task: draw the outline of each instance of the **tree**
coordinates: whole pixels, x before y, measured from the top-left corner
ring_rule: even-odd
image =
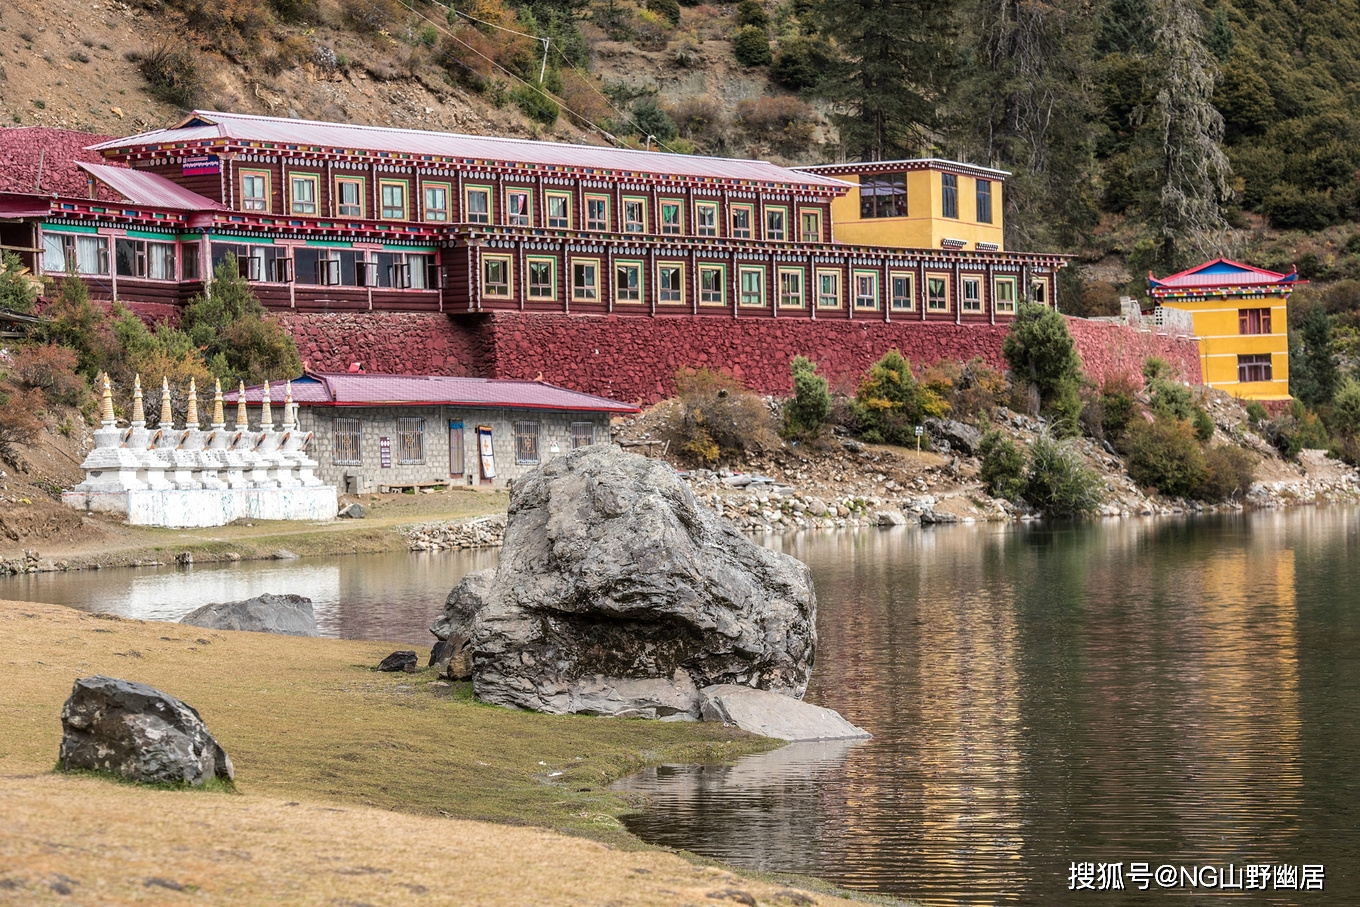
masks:
[[[269,318],[245,278],[239,276],[235,257],[229,254],[216,270],[207,293],[195,296],[186,306],[181,319],[181,329],[200,351],[212,374],[230,385],[242,380],[253,383],[274,379],[295,377],[301,373],[302,365],[295,343],[279,323]]]
[[[943,0],[822,0],[817,13],[822,33],[840,47],[841,59],[817,90],[838,107],[833,119],[839,129],[842,147],[847,157],[864,161],[887,160],[915,156],[927,148],[941,119],[940,110],[957,62],[954,4]]]
[[[26,269],[16,253],[5,251],[0,259],[0,310],[21,314],[28,314],[33,311],[38,297],[37,289],[27,275]]]
[[[910,362],[895,349],[889,351],[869,368],[859,383],[853,405],[853,411],[866,440],[906,445],[914,436],[914,427],[923,415],[941,416],[948,411],[947,405],[935,394],[919,387],[912,372]]]
[[[1339,377],[1336,360],[1331,318],[1321,306],[1313,306],[1305,317],[1299,330],[1289,334],[1290,394],[1310,407],[1316,408],[1331,402],[1337,387]]]
[[[1003,352],[1011,369],[1019,380],[1030,382],[1038,388],[1042,400],[1046,402],[1056,397],[1066,383],[1075,383],[1078,379],[1081,363],[1063,315],[1043,305],[1022,303],[1017,316],[1003,342]]]
[[[792,437],[804,437],[819,434],[825,425],[831,406],[831,400],[827,378],[816,374],[816,364],[801,355],[795,356],[791,363],[793,377],[794,395],[784,406],[785,434]]]
[[[47,320],[34,331],[34,339],[40,342],[59,344],[75,351],[77,356],[77,371],[92,383],[101,371],[106,370],[118,355],[118,344],[111,331],[106,313],[91,302],[88,289],[80,277],[72,272],[61,279],[55,297],[44,313]]]

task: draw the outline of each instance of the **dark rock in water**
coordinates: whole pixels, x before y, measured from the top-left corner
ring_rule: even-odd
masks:
[[[64,770],[84,769],[111,772],[129,780],[152,783],[187,783],[198,786],[211,777],[234,780],[234,769],[229,757],[212,736],[194,708],[145,684],[100,676],[78,679],[62,711],[63,737],[60,748],[60,763]]]
[[[338,517],[352,519],[364,519],[366,516],[366,509],[360,504],[356,502],[347,505],[338,511]]]
[[[311,601],[305,597],[291,594],[283,595],[264,594],[255,598],[236,602],[208,604],[181,618],[181,623],[212,629],[278,633],[283,635],[315,637],[319,635]]]
[[[924,421],[925,429],[936,442],[944,442],[937,445],[945,450],[958,450],[966,456],[976,455],[981,442],[982,432],[973,426],[953,420],[946,420],[928,416]]]
[[[594,445],[558,458],[514,482],[502,556],[496,570],[468,576],[450,595],[445,614],[432,629],[437,636],[470,635],[475,694],[489,702],[546,712],[698,718],[698,688],[721,683],[742,684],[800,697],[806,688],[815,646],[815,599],[807,566],[754,544],[728,522],[701,505],[668,464],[625,453],[612,445]]]
[[[463,636],[454,636],[436,643],[432,650],[430,664],[438,676],[450,680],[463,681],[471,679],[472,665],[472,652],[468,645],[469,640]]]
[[[415,651],[411,650],[395,651],[381,661],[377,670],[385,672],[399,672],[414,673],[417,668],[418,660]]]

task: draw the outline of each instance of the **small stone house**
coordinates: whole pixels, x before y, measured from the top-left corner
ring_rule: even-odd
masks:
[[[298,429],[315,435],[307,451],[319,464],[315,475],[345,494],[454,484],[500,486],[574,447],[610,442],[610,418],[639,412],[635,406],[538,382],[454,377],[310,372],[291,383],[292,401],[296,404]],[[264,385],[245,389],[250,427],[259,428]],[[276,426],[283,420],[286,382],[269,384],[272,420]],[[237,404],[236,392],[224,396],[230,408]]]

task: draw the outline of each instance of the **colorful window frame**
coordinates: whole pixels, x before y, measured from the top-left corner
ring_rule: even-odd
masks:
[[[879,274],[875,271],[862,270],[856,269],[851,272],[851,282],[854,298],[854,309],[859,310],[878,310],[880,306],[879,293]]]
[[[735,204],[730,206],[731,237],[738,239],[751,239],[754,235],[754,226],[755,210],[752,204]]]
[[[482,296],[499,298],[512,298],[514,293],[513,272],[513,257],[509,255],[483,255],[482,260]]]
[[[408,180],[386,179],[380,179],[378,183],[381,220],[408,220],[409,198],[410,184]]]
[[[723,264],[701,263],[697,265],[697,275],[700,306],[715,306],[726,305],[727,299],[726,293],[727,285],[727,266]]]
[[[490,224],[492,220],[492,187],[483,185],[469,185],[464,187],[464,196],[465,222],[479,224]]]
[[[349,218],[363,218],[366,198],[366,179],[361,176],[335,176],[333,190],[335,197],[335,216]]]
[[[996,313],[1013,314],[1016,310],[1016,295],[1017,279],[1013,277],[999,277],[994,280],[994,297],[993,306]]]
[[[909,272],[901,271],[889,271],[890,306],[892,311],[914,311],[915,307],[914,284],[914,275]]]
[[[765,307],[766,303],[765,285],[766,281],[766,268],[757,266],[743,266],[738,268],[738,300],[741,307],[754,308]]]
[[[656,265],[657,273],[657,293],[658,303],[664,305],[685,305],[685,263],[681,261],[658,261]]]
[[[718,237],[718,203],[709,201],[695,202],[695,214],[696,236]]]
[[[314,216],[319,213],[320,188],[321,174],[305,173],[290,173],[288,181],[289,191],[289,209],[292,214]]]
[[[571,217],[572,197],[569,192],[547,191],[545,195],[545,222],[550,229],[571,229]]]
[[[239,184],[241,195],[240,210],[256,212],[270,213],[272,209],[272,174],[269,170],[243,169],[239,172]]]
[[[426,182],[422,184],[423,219],[428,222],[448,222],[451,216],[450,201],[452,194],[452,187],[450,183]]]
[[[530,256],[526,260],[526,282],[528,298],[538,300],[555,300],[557,296],[557,260],[553,257]]]
[[[800,240],[805,243],[822,242],[822,212],[817,209],[805,209],[799,211]]]
[[[1036,277],[1031,279],[1031,300],[1035,303],[1041,305],[1049,305],[1049,281],[1047,277]]]
[[[841,290],[841,281],[842,275],[839,270],[823,269],[817,269],[815,275],[818,309],[839,309],[842,303]]]
[[[961,281],[961,310],[966,313],[981,313],[983,309],[982,300],[982,279],[978,277],[963,277]]]
[[[510,187],[505,190],[504,211],[504,222],[510,226],[527,227],[532,226],[533,217],[532,190],[521,187]]]
[[[572,297],[574,301],[595,302],[600,299],[600,260],[593,258],[571,258],[570,263],[572,290]]]
[[[585,230],[609,232],[610,200],[609,195],[587,194],[584,198],[586,210]]]
[[[803,268],[792,268],[780,267],[778,271],[779,293],[779,305],[780,309],[789,308],[805,308],[805,272]]]
[[[645,198],[629,196],[624,196],[622,200],[623,232],[640,234],[647,232],[647,202]]]
[[[765,239],[772,241],[785,241],[787,237],[789,208],[777,206],[768,206],[764,209],[765,223]]]
[[[926,275],[926,304],[928,312],[951,312],[950,285],[950,277],[946,274],[933,273]]]
[[[644,268],[643,262],[638,260],[617,260],[614,265],[615,275],[614,299],[617,304],[641,304],[643,300],[645,291],[643,274]]]
[[[665,235],[678,235],[682,233],[684,228],[683,212],[684,206],[682,199],[670,199],[664,198],[659,201],[661,215],[660,222],[660,232]]]

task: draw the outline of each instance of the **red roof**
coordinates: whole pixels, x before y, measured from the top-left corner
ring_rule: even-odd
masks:
[[[510,408],[627,414],[639,412],[638,408],[628,404],[555,386],[544,382],[439,376],[409,376],[363,373],[308,373],[292,382],[293,401],[302,406],[374,406],[437,405]],[[282,404],[286,395],[285,381],[270,382],[271,405]],[[246,403],[261,404],[264,384],[246,388]],[[237,391],[223,395],[227,403],[236,404]]]
[[[674,178],[710,177],[842,190],[850,188],[843,181],[782,167],[767,162],[527,140],[478,136],[202,111],[195,111],[177,126],[92,145],[90,150],[112,152],[144,146],[177,143],[229,145],[260,141],[283,146],[309,146],[328,153],[387,152],[468,160],[608,170],[617,176],[625,173]]]
[[[210,210],[228,210],[226,206],[206,197],[193,192],[157,174],[120,167],[81,162],[77,166],[97,180],[113,189],[133,204],[170,209],[195,211]]]
[[[70,130],[42,127],[0,128],[0,191],[44,194],[80,198],[88,197],[88,177],[77,168],[79,163],[105,163],[100,154],[86,148],[93,142],[107,141],[110,137]],[[102,200],[117,201],[116,195],[108,193],[100,196]],[[41,161],[41,180],[39,184],[39,165]]]
[[[1275,285],[1292,285],[1299,282],[1296,268],[1287,274],[1270,271],[1223,258],[1219,258],[1182,272],[1158,279],[1149,274],[1149,284],[1154,293],[1158,291],[1195,290],[1237,287],[1257,287]]]

